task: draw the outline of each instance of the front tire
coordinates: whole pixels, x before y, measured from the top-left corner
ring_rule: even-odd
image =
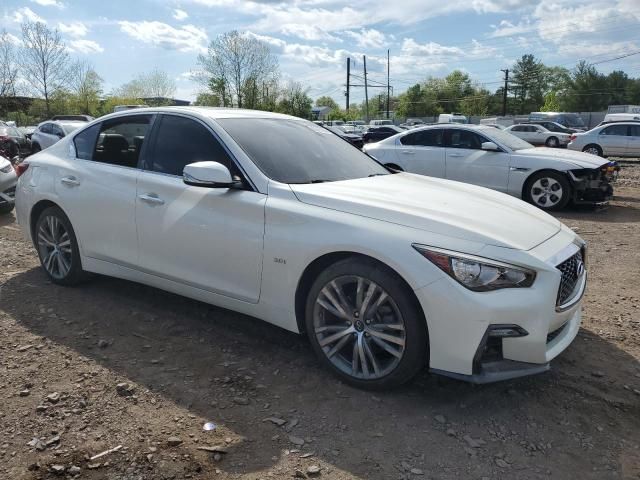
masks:
[[[571,188],[569,182],[561,173],[554,171],[544,171],[533,174],[526,182],[524,192],[524,199],[535,206],[544,210],[558,210],[564,208],[570,200],[571,194]]]
[[[410,381],[427,363],[428,339],[425,319],[417,302],[410,289],[397,274],[372,260],[357,258],[349,258],[332,265],[322,272],[314,282],[307,297],[305,312],[306,329],[313,348],[322,363],[330,370],[348,384],[365,389],[386,389],[396,387]]]
[[[42,267],[53,283],[69,286],[77,284],[86,279],[86,274],[82,269],[79,249],[77,240],[71,224],[64,212],[59,207],[53,206],[43,210],[36,222],[34,233],[34,239]]]

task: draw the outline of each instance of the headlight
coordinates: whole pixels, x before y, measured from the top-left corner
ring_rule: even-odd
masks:
[[[8,164],[8,165],[2,168],[0,168],[0,172],[5,173],[9,173],[13,170],[13,166],[10,164]]]
[[[480,292],[508,288],[519,288],[530,287],[535,279],[535,272],[524,268],[500,262],[464,254],[414,244],[413,247],[421,254],[439,268],[468,289]]]

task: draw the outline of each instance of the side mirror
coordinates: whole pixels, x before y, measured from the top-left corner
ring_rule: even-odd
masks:
[[[482,150],[491,151],[498,151],[500,150],[498,146],[493,142],[484,142],[481,144],[481,148]]]
[[[232,188],[237,186],[238,182],[234,181],[227,167],[218,162],[210,161],[204,161],[186,165],[183,170],[183,180],[185,184],[192,186],[215,188]]]

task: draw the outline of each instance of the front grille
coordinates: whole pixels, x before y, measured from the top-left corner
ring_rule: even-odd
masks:
[[[559,287],[556,305],[563,305],[567,300],[571,298],[578,284],[582,274],[584,274],[583,252],[579,251],[556,267],[561,273],[561,279]]]

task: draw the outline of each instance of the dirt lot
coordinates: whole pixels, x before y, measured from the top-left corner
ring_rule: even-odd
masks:
[[[549,374],[480,387],[425,374],[403,390],[374,394],[346,387],[320,368],[304,339],[249,318],[140,285],[101,277],[77,289],[52,286],[40,269],[33,248],[22,239],[12,216],[0,218],[0,479],[45,478],[134,479],[231,478],[431,479],[536,478],[579,479],[640,478],[640,164],[626,162],[614,200],[606,210],[574,209],[557,215],[590,243],[588,288],[583,328],[573,345],[555,362]],[[121,448],[91,461],[92,456],[115,447]],[[202,430],[206,421],[216,423],[215,430]]]

